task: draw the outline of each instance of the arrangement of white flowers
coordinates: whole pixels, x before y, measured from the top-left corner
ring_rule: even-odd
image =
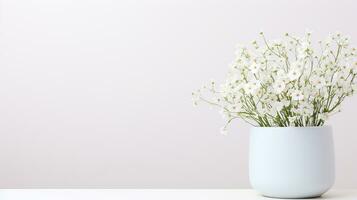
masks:
[[[352,95],[356,89],[357,61],[356,63],[357,54],[356,49],[349,46],[349,38],[338,33],[329,35],[326,40],[313,44],[311,40],[311,33],[307,32],[302,38],[286,33],[283,39],[269,42],[261,31],[261,44],[257,41],[253,41],[250,47],[239,47],[236,52],[236,58],[231,65],[225,82],[218,87],[214,81],[191,94],[195,105],[202,102],[219,107],[227,122],[222,129],[223,133],[232,120],[239,118],[255,126],[267,127],[308,126],[322,126],[329,117],[340,110],[341,104],[346,97]]]

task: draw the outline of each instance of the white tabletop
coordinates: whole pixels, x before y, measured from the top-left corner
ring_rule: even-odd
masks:
[[[83,200],[150,200],[264,200],[273,200],[270,198],[266,198],[259,195],[254,190],[244,189],[0,189],[0,199],[3,200]],[[324,195],[321,199],[352,200],[357,200],[357,190],[331,190]]]

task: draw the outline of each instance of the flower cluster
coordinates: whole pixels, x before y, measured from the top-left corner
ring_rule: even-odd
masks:
[[[222,130],[225,131],[227,126],[233,119],[240,118],[254,126],[271,127],[302,126],[322,126],[330,115],[340,111],[341,104],[346,97],[352,95],[356,89],[357,61],[357,50],[349,46],[349,38],[338,33],[332,34],[325,40],[312,43],[311,38],[311,33],[307,32],[303,37],[297,37],[286,33],[282,40],[268,42],[262,32],[260,42],[254,41],[247,47],[239,47],[236,52],[236,58],[231,65],[225,82],[218,87],[214,81],[192,93],[194,104],[202,102],[219,107],[227,122]]]

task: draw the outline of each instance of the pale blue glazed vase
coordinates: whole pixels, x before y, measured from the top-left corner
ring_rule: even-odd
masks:
[[[252,187],[264,196],[279,198],[303,198],[316,197],[320,196],[333,186],[334,180],[334,149],[332,131],[331,126],[323,126],[319,127],[255,127],[251,129],[250,142],[250,151],[249,170],[250,180]]]

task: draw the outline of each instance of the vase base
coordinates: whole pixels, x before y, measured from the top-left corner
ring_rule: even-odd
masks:
[[[319,198],[323,195],[322,194],[309,196],[297,197],[286,197],[280,196],[266,195],[262,194],[263,197],[278,199],[310,199]]]

